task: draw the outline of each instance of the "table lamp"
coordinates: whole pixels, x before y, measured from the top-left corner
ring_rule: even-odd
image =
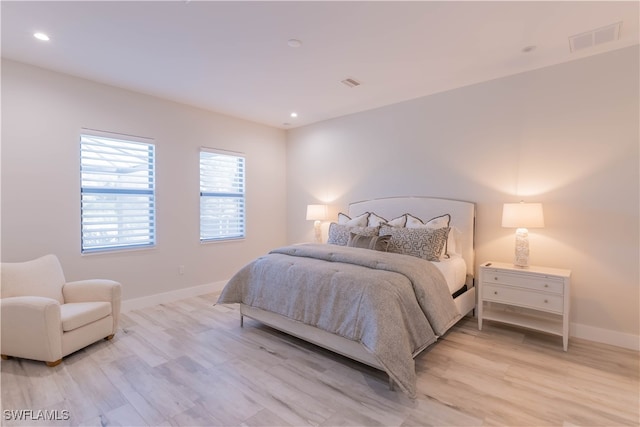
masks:
[[[511,228],[516,228],[515,253],[514,265],[524,268],[528,267],[529,263],[529,253],[528,228],[540,228],[544,227],[543,207],[541,203],[527,203],[521,202],[519,203],[505,203],[503,207],[502,222],[502,227]]]
[[[311,204],[307,206],[306,220],[314,220],[315,240],[318,243],[322,243],[321,232],[321,221],[327,220],[328,214],[328,209],[327,205],[319,204]]]

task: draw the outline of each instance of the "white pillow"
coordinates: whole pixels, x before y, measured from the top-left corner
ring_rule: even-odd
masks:
[[[343,213],[338,213],[338,224],[347,226],[352,227],[366,227],[368,222],[369,213],[367,212],[352,219],[347,215]]]
[[[407,218],[406,214],[386,222],[386,226],[387,225],[394,227],[405,227],[407,219]]]
[[[406,214],[407,219],[406,226],[408,228],[422,228],[435,229],[449,227],[450,219],[450,215],[446,214],[433,218],[425,223],[420,219],[409,214]]]
[[[463,254],[461,250],[463,246],[458,244],[460,237],[462,233],[458,228],[454,226],[450,230],[447,241],[446,251],[447,255],[460,255]]]
[[[376,213],[370,213],[368,219],[368,226],[371,227],[376,227],[381,225],[387,223],[387,220],[384,218],[375,214]]]

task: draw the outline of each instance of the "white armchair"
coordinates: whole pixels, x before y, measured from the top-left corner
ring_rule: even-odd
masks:
[[[67,283],[56,255],[47,255],[34,260],[18,263],[1,263],[1,291],[0,295],[1,309],[1,341],[0,352],[2,359],[17,357],[45,361],[48,366],[55,366],[61,362],[63,357],[101,339],[111,339],[116,332],[120,313],[121,291],[120,283],[110,280],[86,280]]]

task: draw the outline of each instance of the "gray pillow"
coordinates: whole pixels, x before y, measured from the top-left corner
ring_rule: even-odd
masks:
[[[419,257],[431,261],[439,261],[440,256],[444,248],[450,228],[449,227],[436,229],[422,228],[402,228],[385,226],[383,225],[380,230],[379,235],[391,235],[388,252],[404,254]]]
[[[362,248],[380,251],[387,252],[391,237],[391,235],[373,236],[365,236],[351,232],[349,240],[347,246],[351,247]]]
[[[328,239],[327,243],[343,246],[347,246],[351,232],[366,236],[377,236],[380,227],[360,227],[348,226],[343,224],[331,223],[329,228]]]

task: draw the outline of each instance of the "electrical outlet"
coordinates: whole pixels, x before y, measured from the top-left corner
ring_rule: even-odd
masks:
[[[179,265],[178,268],[179,275],[183,275],[184,273],[184,265]]]

